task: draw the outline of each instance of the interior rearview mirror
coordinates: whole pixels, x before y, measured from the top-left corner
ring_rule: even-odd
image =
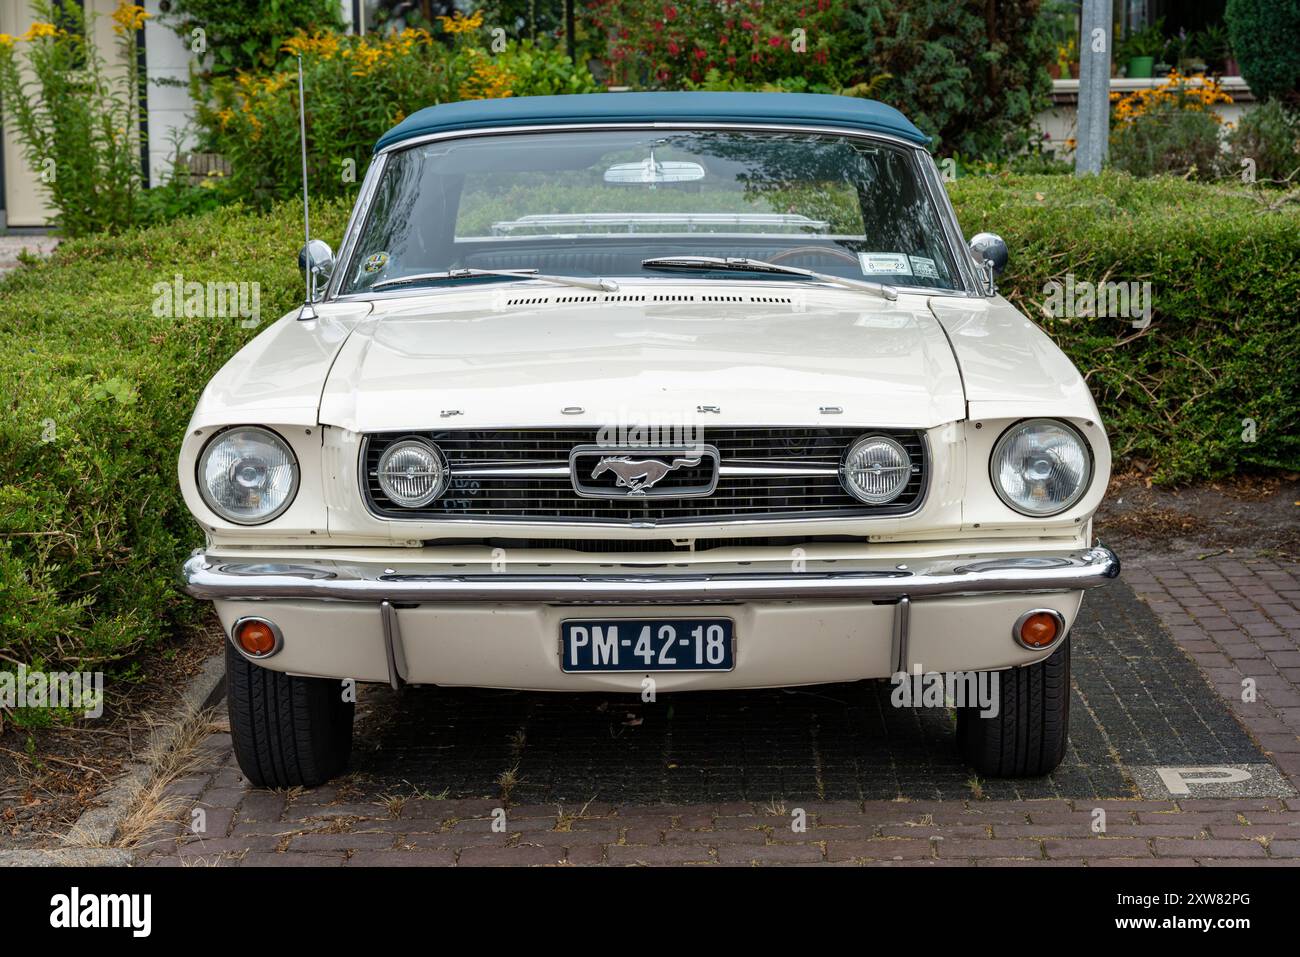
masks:
[[[668,161],[661,162],[656,159],[652,149],[648,158],[640,162],[615,164],[608,168],[604,174],[604,182],[613,184],[646,185],[697,181],[705,177],[706,171],[700,164],[692,162]]]

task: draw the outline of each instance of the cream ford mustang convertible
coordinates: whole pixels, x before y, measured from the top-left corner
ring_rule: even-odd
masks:
[[[345,768],[352,734],[352,681],[607,693],[755,688],[885,678],[903,673],[989,673],[993,707],[957,704],[956,743],[981,775],[1043,775],[1060,763],[1067,743],[1071,629],[1085,590],[1118,576],[1117,557],[1092,541],[1091,520],[1106,488],[1111,455],[1095,404],[1080,374],[1044,333],[995,293],[1006,245],[989,233],[965,242],[921,133],[893,108],[860,99],[796,94],[650,93],[513,99],[440,105],[414,114],[380,139],[337,255],[317,239],[302,249],[309,301],[270,326],[233,357],[205,388],[181,447],[178,481],[207,541],[182,570],[189,593],[213,601],[227,633],[230,719],[239,765],[257,786],[316,785]]]

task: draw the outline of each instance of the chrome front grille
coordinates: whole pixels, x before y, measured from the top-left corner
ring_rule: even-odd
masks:
[[[910,513],[920,505],[929,475],[924,438],[915,430],[845,428],[703,428],[702,441],[718,449],[720,468],[716,489],[708,496],[691,498],[655,497],[592,498],[577,494],[568,471],[573,448],[597,443],[597,428],[450,430],[370,434],[364,438],[362,452],[363,491],[369,509],[382,518],[434,521],[444,519],[515,520],[539,522],[656,525],[820,517],[884,517]],[[377,480],[377,464],[385,449],[396,440],[417,436],[435,443],[444,453],[451,471],[451,487],[439,499],[420,509],[401,508],[387,499]],[[845,451],[854,440],[867,433],[890,435],[908,451],[913,471],[900,498],[884,506],[867,506],[848,494],[839,482],[838,468]],[[674,480],[670,475],[661,488],[671,488]],[[637,453],[654,457],[654,447]]]

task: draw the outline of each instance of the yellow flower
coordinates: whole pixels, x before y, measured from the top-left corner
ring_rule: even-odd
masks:
[[[514,78],[507,69],[487,61],[481,61],[475,64],[471,74],[459,87],[458,94],[461,99],[484,99],[508,97],[512,95],[511,85]]]
[[[1217,81],[1200,74],[1187,78],[1175,70],[1168,75],[1166,81],[1155,87],[1136,91],[1125,96],[1114,95],[1116,120],[1123,122],[1131,122],[1153,110],[1165,106],[1172,106],[1179,109],[1206,113],[1218,123],[1222,120],[1211,108],[1216,104],[1233,102],[1231,96],[1224,92]]]
[[[258,82],[259,92],[266,94],[273,94],[284,88],[290,82],[292,74],[284,72],[262,76]]]
[[[120,0],[111,17],[114,22],[113,30],[120,35],[140,30],[143,26],[145,20],[152,16],[141,6]]]
[[[379,62],[383,55],[382,48],[366,45],[356,48],[354,58],[355,68],[350,72],[355,76],[364,76],[368,74],[373,66]]]
[[[38,21],[33,23],[21,38],[23,41],[31,41],[42,38],[59,36],[60,30],[52,24]]]
[[[325,60],[329,60],[339,53],[340,40],[337,34],[329,33],[319,33],[311,37],[301,32],[285,41],[281,48],[292,56],[304,56],[315,55]],[[347,57],[347,50],[343,49],[343,55]]]
[[[481,10],[468,17],[457,11],[452,17],[442,16],[438,17],[444,33],[453,34],[459,34],[477,31],[483,26],[483,15]]]
[[[14,43],[14,38],[8,34],[0,33],[0,47],[6,47],[4,48],[12,47]]]

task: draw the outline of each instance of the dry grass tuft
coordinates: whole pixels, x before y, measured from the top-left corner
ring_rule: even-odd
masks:
[[[132,807],[118,828],[116,836],[108,843],[81,832],[75,825],[63,842],[74,847],[134,848],[151,841],[171,823],[179,822],[192,805],[193,800],[166,793],[171,784],[190,773],[201,762],[200,747],[210,734],[223,728],[223,724],[216,719],[214,708],[184,716],[170,748],[146,752],[140,760],[147,767],[148,781],[131,799]]]

